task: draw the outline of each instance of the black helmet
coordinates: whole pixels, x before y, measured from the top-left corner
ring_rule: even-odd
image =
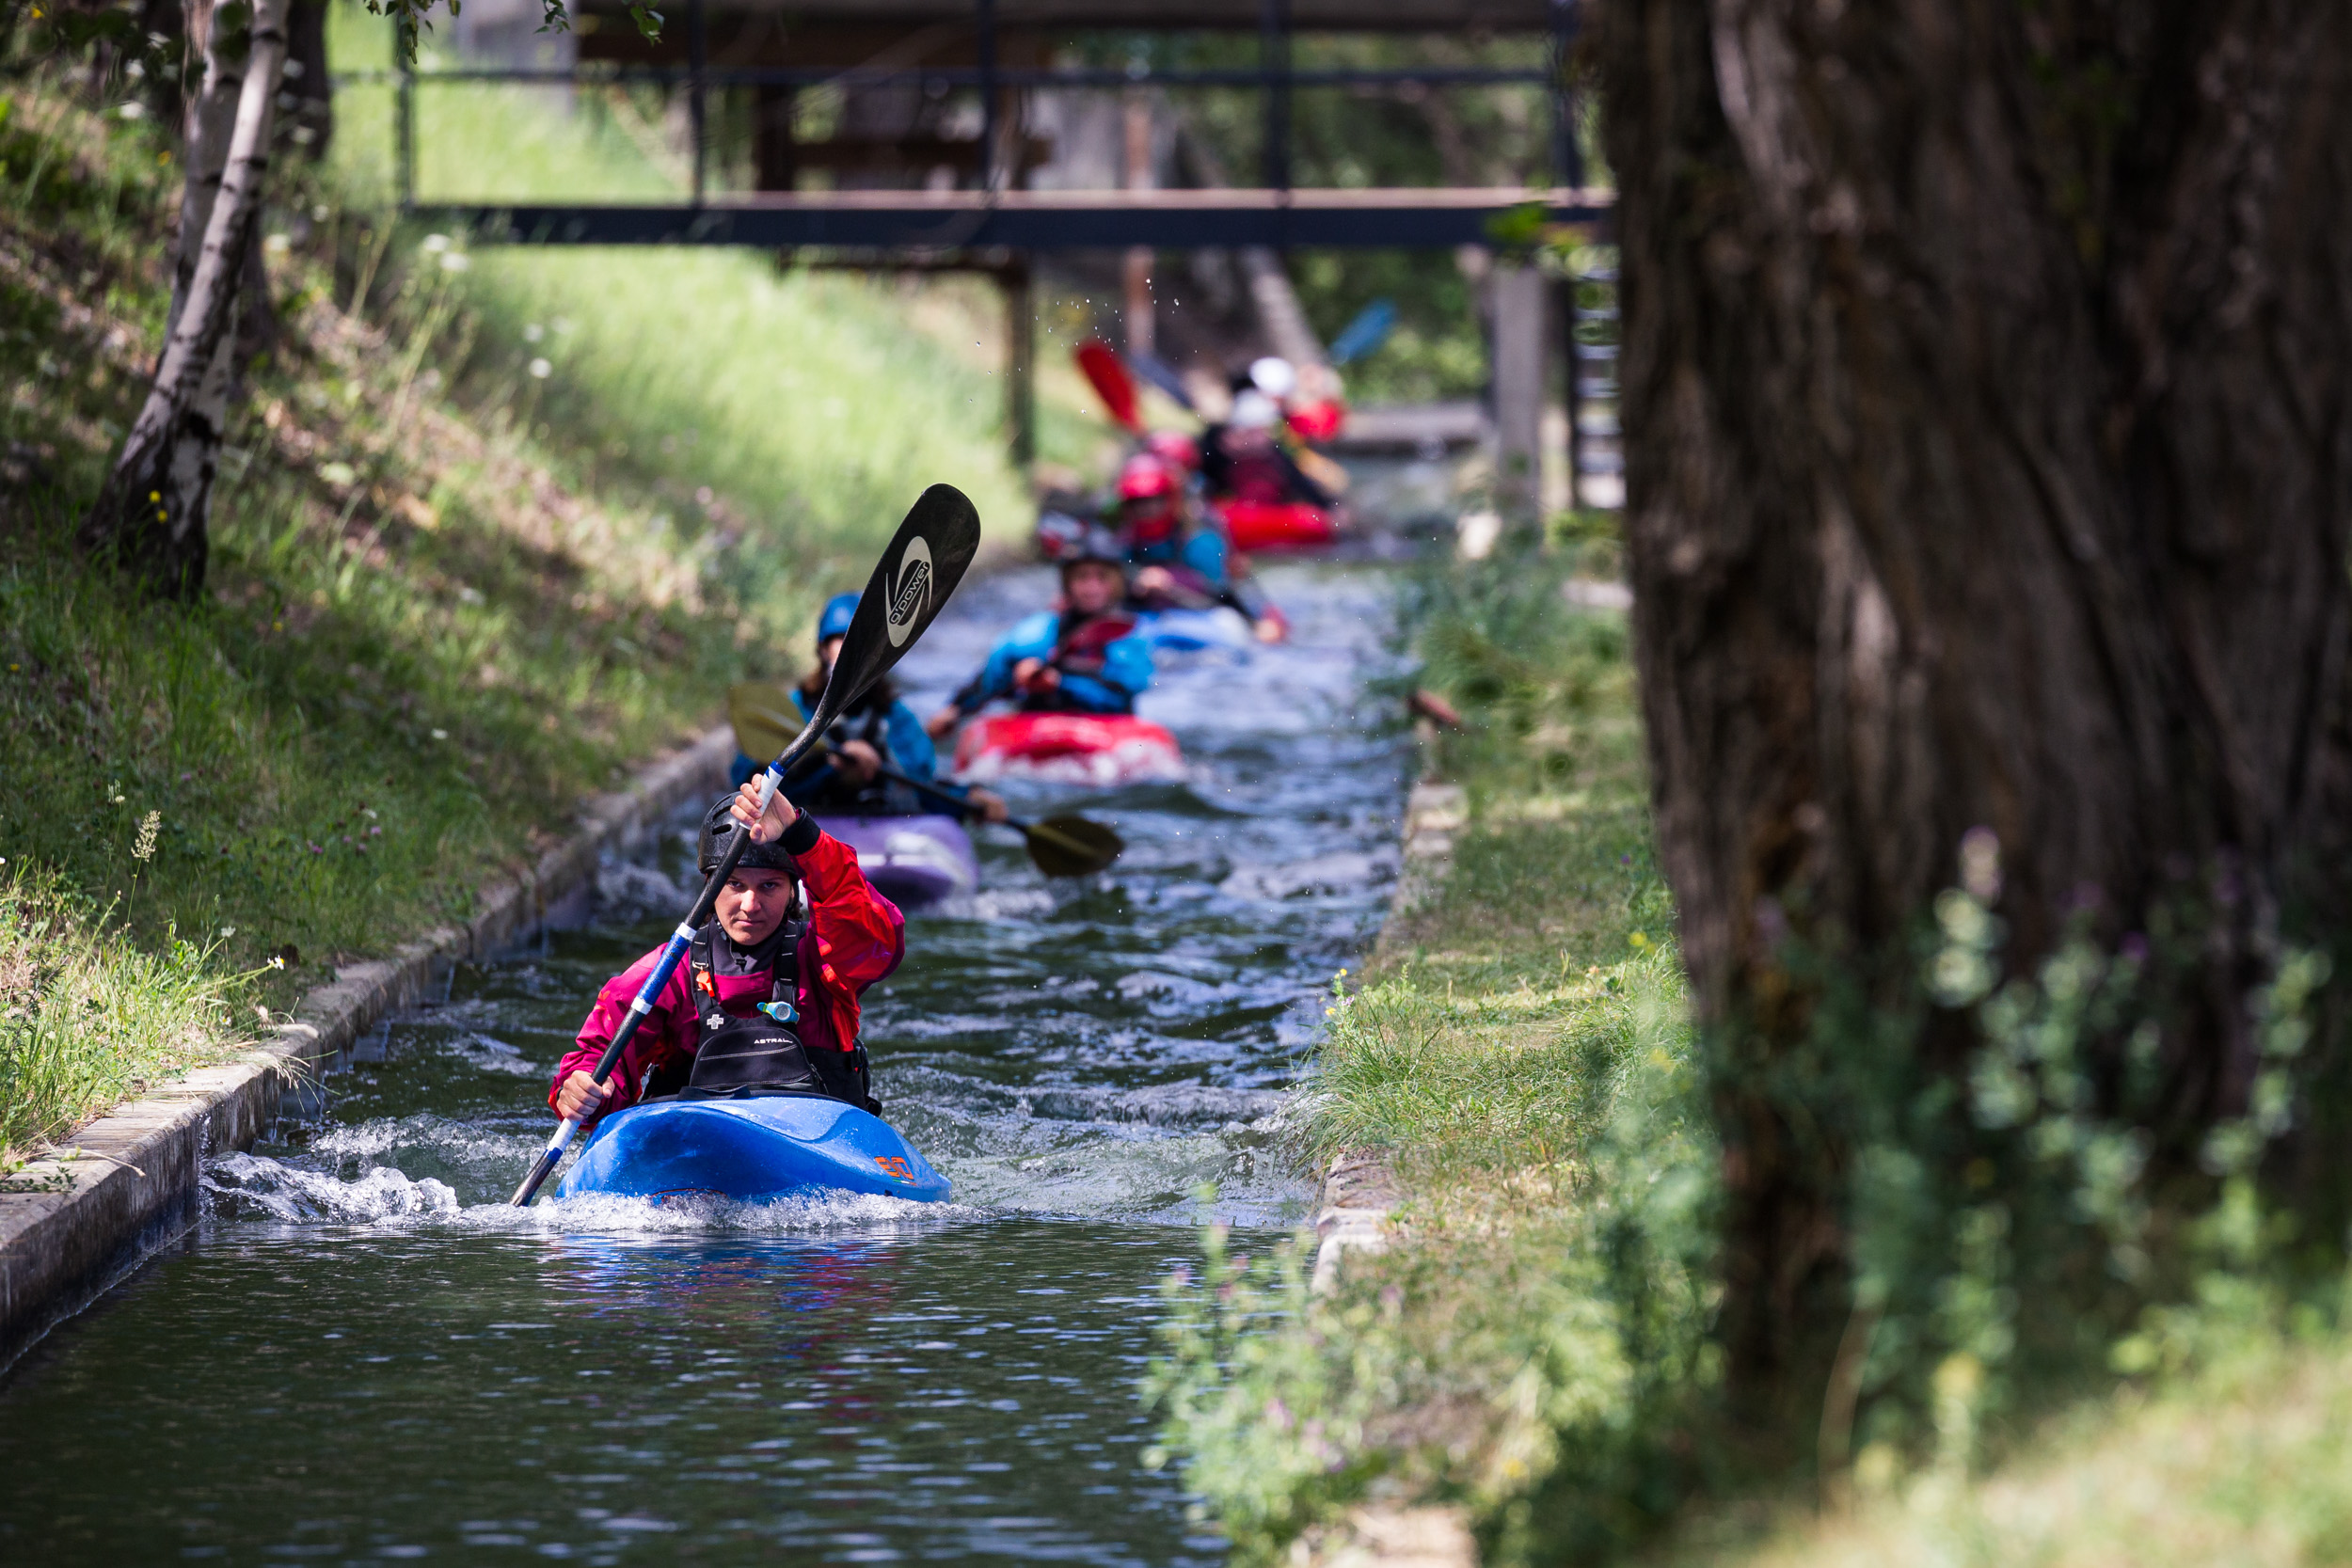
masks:
[[[1041,511],[1035,537],[1041,552],[1048,561],[1058,562],[1071,552],[1082,546],[1085,536],[1093,526],[1072,513],[1051,508]]]
[[[1124,574],[1129,564],[1128,551],[1116,535],[1105,528],[1095,526],[1087,529],[1079,538],[1066,545],[1057,558],[1057,563],[1065,573],[1073,565],[1089,562],[1115,565]]]
[[[730,792],[716,799],[706,816],[698,840],[698,867],[706,878],[717,868],[737,823],[731,812],[737,794]],[[738,863],[738,868],[776,870],[797,877],[797,868],[779,842],[767,844],[750,842]]]

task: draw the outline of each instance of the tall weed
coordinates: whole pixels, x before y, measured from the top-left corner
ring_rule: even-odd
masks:
[[[145,1087],[251,1045],[239,1019],[252,993],[253,974],[235,972],[221,960],[228,933],[213,931],[192,940],[174,930],[151,952],[127,941],[121,929],[52,874],[0,865],[0,1159],[33,1148]]]

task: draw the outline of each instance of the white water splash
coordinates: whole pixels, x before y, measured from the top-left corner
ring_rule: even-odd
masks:
[[[655,867],[626,861],[617,861],[599,865],[596,879],[596,896],[601,913],[623,915],[673,910],[688,901],[691,893]]]
[[[487,1164],[503,1167],[521,1164],[541,1147],[544,1139],[430,1113],[402,1117],[377,1117],[353,1124],[325,1123],[306,1143],[311,1156],[340,1166],[354,1163],[415,1162],[413,1157],[421,1154],[450,1164],[469,1167]]]
[[[914,1228],[930,1228],[979,1217],[979,1212],[961,1204],[923,1203],[884,1196],[822,1190],[760,1203],[748,1203],[709,1196],[656,1199],[598,1195],[541,1202],[522,1211],[503,1205],[485,1205],[465,1210],[460,1221],[467,1228],[558,1234],[672,1234],[723,1233],[763,1235],[819,1234],[845,1231],[893,1233]]]
[[[354,1180],[302,1168],[269,1158],[238,1153],[214,1161],[206,1167],[201,1180],[216,1213],[267,1216],[288,1222],[367,1223],[422,1215],[453,1215],[461,1212],[456,1194],[448,1184],[429,1178],[417,1181],[392,1166],[373,1165]]]
[[[961,1205],[915,1202],[887,1196],[823,1191],[754,1204],[703,1195],[655,1199],[596,1195],[557,1201],[549,1197],[523,1210],[497,1201],[462,1206],[454,1188],[431,1177],[414,1178],[392,1166],[373,1164],[353,1178],[262,1156],[237,1153],[209,1163],[201,1180],[215,1214],[302,1224],[365,1225],[517,1234],[658,1235],[714,1233],[770,1235],[829,1233],[849,1230],[891,1232],[972,1219],[978,1212]],[[380,1122],[339,1131],[346,1152],[414,1137],[411,1123]]]

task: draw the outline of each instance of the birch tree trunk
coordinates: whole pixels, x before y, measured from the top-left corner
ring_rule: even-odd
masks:
[[[1998,833],[2011,968],[2045,954],[2081,913],[2112,943],[2183,908],[2210,922],[2165,1013],[2158,1157],[2189,1164],[2201,1130],[2244,1107],[2256,1057],[2245,999],[2287,935],[2340,932],[2352,904],[2346,536],[2352,507],[2352,8],[2300,0],[1606,0],[1598,31],[1624,253],[1628,532],[1658,832],[1711,1061],[1727,1198],[1724,1330],[1737,1388],[1807,1384],[1847,1315],[1847,1122],[1815,1083],[1823,985],[1790,957],[1808,950],[1888,998],[1915,973],[1914,935],[1971,828]],[[1927,1070],[1956,1074],[1971,1042],[1956,1024],[1912,1043]],[[2340,1190],[2342,1162],[2308,1148],[2301,1178]]]
[[[191,0],[184,13],[189,48],[201,50],[206,66],[198,94],[189,102],[184,138],[186,172],[174,258],[172,296],[167,313],[165,343],[169,344],[188,301],[212,214],[223,181],[244,87],[251,13],[246,7],[225,8],[210,0]],[[244,301],[258,256],[249,240],[232,294],[230,325],[213,352],[198,386],[195,406],[217,427],[223,422],[235,382]]]
[[[238,303],[254,241],[267,169],[274,104],[287,47],[287,0],[255,0],[240,62],[226,7],[214,8],[204,21],[207,67],[204,87],[191,111],[191,141],[172,308],[155,380],[104,487],[83,524],[79,537],[86,552],[116,562],[157,591],[187,597],[201,589],[206,561],[209,507],[232,385]]]

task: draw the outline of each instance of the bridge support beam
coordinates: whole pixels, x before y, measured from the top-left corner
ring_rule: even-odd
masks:
[[[1550,339],[1545,323],[1548,289],[1542,273],[1532,264],[1498,265],[1491,276],[1491,395],[1496,441],[1496,508],[1515,529],[1540,529],[1542,496],[1542,431],[1547,391],[1547,348]]]
[[[998,273],[1005,310],[1006,341],[1005,425],[1012,463],[1025,472],[1033,465],[1036,454],[1036,406],[1034,388],[1035,299],[1033,270],[1028,257],[1019,255]]]

